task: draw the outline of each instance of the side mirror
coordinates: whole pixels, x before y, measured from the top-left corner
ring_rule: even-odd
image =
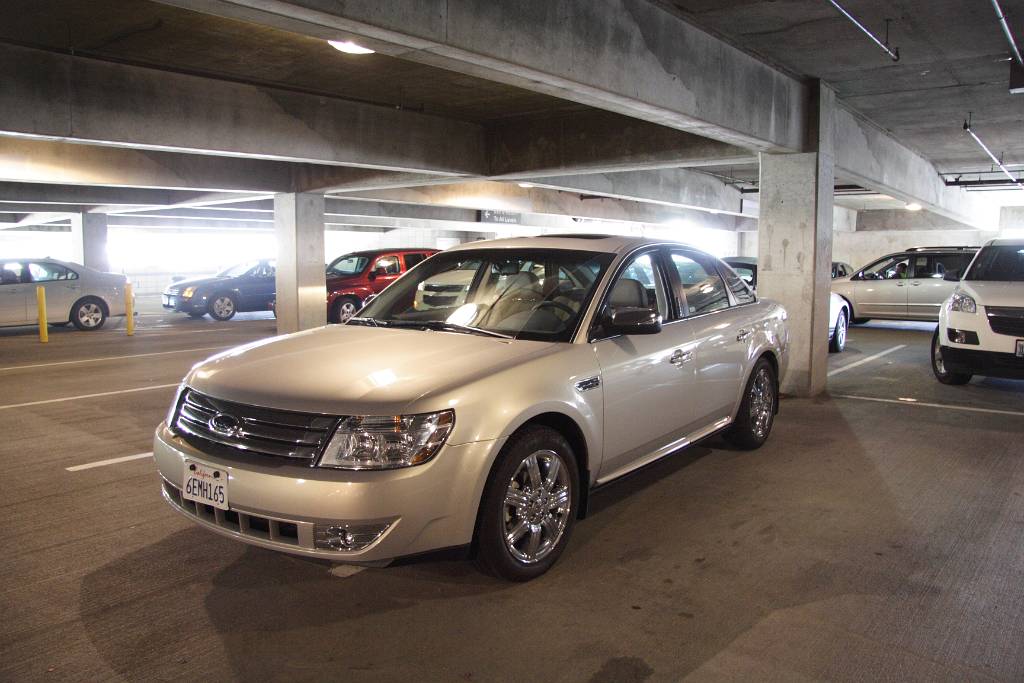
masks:
[[[943,280],[957,282],[961,280],[960,270],[949,270],[944,273]]]
[[[377,276],[384,276],[388,275],[388,270],[384,267],[382,266],[375,269],[374,274]]]
[[[661,316],[653,309],[628,307],[613,309],[605,317],[602,324],[605,333],[611,335],[646,335],[659,333],[662,329]]]

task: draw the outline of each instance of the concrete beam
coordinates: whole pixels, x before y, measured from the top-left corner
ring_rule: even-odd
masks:
[[[350,101],[102,61],[6,44],[0,46],[0,112],[0,132],[150,149],[316,163],[338,164],[389,170],[461,175],[485,173],[483,130],[479,125]]]
[[[346,0],[163,0],[169,4],[276,27],[321,38],[337,38],[346,33],[364,37],[360,41],[382,53],[539,92],[705,136],[728,143],[768,151],[795,151],[803,148],[807,91],[803,84],[686,22],[682,17],[648,0],[527,0],[512,3],[489,0]]]
[[[34,204],[61,205],[61,210],[69,210],[64,206],[95,206],[104,205],[114,208],[144,207],[175,204],[198,198],[200,194],[193,191],[183,191],[148,189],[99,187],[37,183],[0,182],[0,205],[7,203],[29,203]]]
[[[836,174],[846,182],[851,181],[909,203],[916,202],[928,210],[952,220],[981,229],[994,229],[999,225],[998,204],[988,202],[977,193],[968,193],[964,189],[945,186],[935,167],[926,159],[901,143],[878,126],[839,102],[836,108]]]
[[[902,209],[895,210],[869,210],[857,212],[856,225],[856,231],[900,230],[971,230],[976,228],[929,211],[910,212]]]
[[[604,111],[589,111],[542,119],[531,119],[498,124],[488,129],[488,142],[491,177],[495,179],[527,179],[540,176],[599,173],[674,168],[750,164],[757,163],[757,154],[746,149],[664,126]]]

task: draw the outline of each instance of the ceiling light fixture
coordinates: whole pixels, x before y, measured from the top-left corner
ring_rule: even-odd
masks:
[[[340,51],[347,54],[362,55],[375,53],[374,50],[364,47],[352,41],[333,41],[327,41],[331,46]]]
[[[922,210],[922,205],[916,202],[913,202],[906,204],[905,209],[908,211],[914,212]]]
[[[982,149],[983,149],[993,162],[1011,182],[1017,189],[1024,191],[1024,182],[1020,179],[1014,177],[1008,168],[1002,162],[977,135],[972,129],[971,112],[963,125],[963,130],[969,134]]]
[[[535,187],[533,183],[525,182],[520,182],[519,181],[518,186],[522,188],[531,188]]]
[[[884,42],[877,37],[849,12],[834,0],[828,0],[831,4],[891,57],[893,61],[899,61],[900,57],[899,48],[890,48],[888,36],[890,20],[886,19],[886,36]]]
[[[1024,66],[1024,59],[1017,45],[1005,15],[1003,12],[998,0],[990,0],[995,10],[999,22],[1007,40],[1009,43],[1014,57],[1019,65]]]

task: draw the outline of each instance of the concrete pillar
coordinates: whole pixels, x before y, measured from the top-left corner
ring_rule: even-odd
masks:
[[[785,155],[762,154],[760,160],[760,211],[758,231],[758,295],[781,302],[788,312],[790,346],[788,371],[781,383],[782,392],[798,396],[815,396],[825,390],[827,381],[828,325],[833,227],[834,159],[834,91],[821,84],[816,93],[817,112],[812,118],[807,147],[815,151]]]
[[[274,219],[278,250],[276,277],[276,296],[277,332],[283,334],[326,325],[326,300],[324,226],[324,195],[309,193],[275,194],[274,203]]]
[[[107,215],[99,213],[79,213],[71,216],[71,232],[73,243],[73,254],[72,261],[100,271],[109,271],[109,259],[107,249]]]

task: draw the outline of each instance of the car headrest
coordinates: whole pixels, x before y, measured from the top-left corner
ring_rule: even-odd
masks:
[[[18,275],[12,271],[4,269],[5,270],[0,270],[0,277],[2,277],[2,284],[20,284],[20,279]]]
[[[638,280],[627,278],[621,278],[615,285],[610,293],[609,304],[614,307],[636,307],[641,308],[646,307],[646,299],[644,287]]]
[[[519,272],[519,264],[512,262],[507,262],[502,264],[500,268],[500,275],[506,276],[513,275]]]

